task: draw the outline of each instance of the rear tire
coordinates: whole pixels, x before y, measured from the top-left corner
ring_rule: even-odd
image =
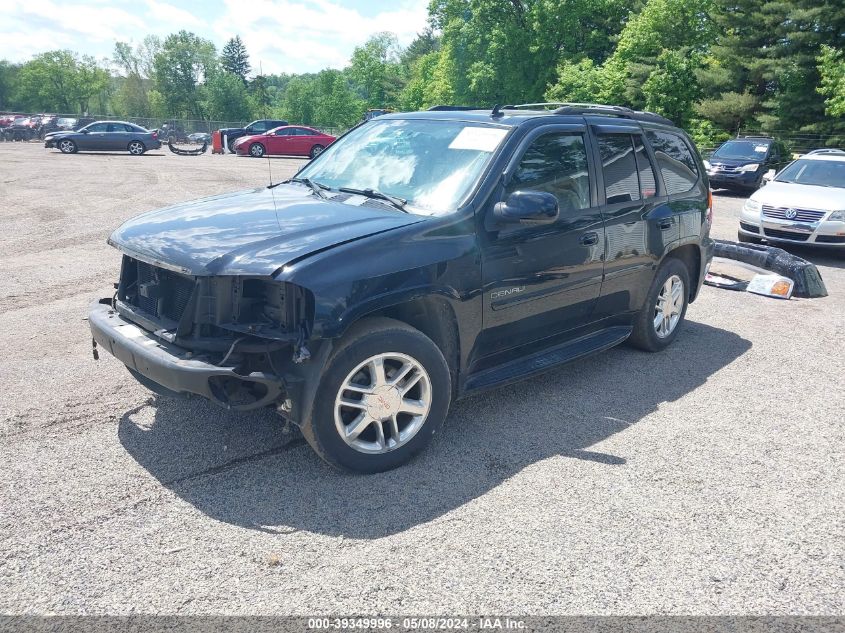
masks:
[[[266,151],[264,147],[261,143],[252,143],[249,148],[249,152],[250,156],[254,157],[259,158],[263,157]]]
[[[636,317],[629,341],[634,347],[651,352],[656,352],[666,348],[673,342],[683,322],[688,304],[690,284],[688,270],[682,261],[673,257],[667,257],[657,271],[642,308]]]
[[[312,147],[309,153],[311,159],[313,159],[317,157],[325,148],[321,145],[317,144]]]
[[[139,156],[145,154],[146,148],[142,142],[138,141],[132,141],[128,144],[127,149],[130,154],[135,156]]]
[[[362,321],[351,328],[327,363],[315,394],[312,413],[302,426],[303,435],[319,456],[334,467],[360,473],[376,473],[392,469],[404,464],[426,447],[445,419],[451,400],[451,380],[449,368],[439,348],[425,335],[404,323],[386,318],[371,318]]]

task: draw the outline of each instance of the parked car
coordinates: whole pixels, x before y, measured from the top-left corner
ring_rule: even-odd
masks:
[[[133,155],[143,155],[146,151],[161,148],[161,143],[156,132],[147,130],[139,126],[130,123],[118,121],[96,121],[77,131],[63,131],[50,133],[45,136],[45,148],[58,148],[62,153],[71,154],[80,151],[127,151]]]
[[[27,141],[31,140],[37,136],[37,130],[36,132],[38,118],[26,116],[15,116],[9,124],[2,131],[4,141]]]
[[[264,134],[241,137],[234,144],[234,151],[239,155],[244,156],[261,157],[265,155],[283,155],[316,157],[327,147],[336,140],[336,137],[325,134],[313,128],[302,126],[284,126],[270,130]]]
[[[234,145],[236,140],[244,136],[263,134],[272,129],[282,126],[286,126],[289,124],[287,120],[265,119],[261,119],[252,122],[243,128],[224,128],[220,129],[221,137],[225,135],[228,149],[234,153]]]
[[[211,143],[211,135],[207,133],[201,132],[196,132],[188,135],[187,137],[188,141],[199,144],[206,143]]]
[[[393,112],[393,110],[387,109],[367,109],[362,116],[362,121],[368,121],[383,115],[388,114]]]
[[[741,192],[753,191],[761,187],[763,175],[772,169],[779,170],[790,160],[784,144],[769,137],[754,137],[748,136],[727,141],[717,148],[705,163],[711,187],[715,189],[721,188]]]
[[[711,200],[703,165],[687,135],[662,117],[633,110],[580,104],[545,110],[430,112],[385,115],[349,132],[282,184],[181,204],[127,221],[108,238],[124,258],[116,293],[91,305],[89,320],[95,343],[119,359],[140,382],[161,395],[197,394],[229,409],[247,410],[270,406],[300,428],[313,449],[333,466],[361,472],[381,471],[401,465],[426,446],[456,398],[527,377],[626,341],[652,353],[666,348],[678,336],[689,303],[696,299],[713,252]]]
[[[807,154],[792,162],[767,184],[753,194],[746,202],[741,212],[738,234],[739,241],[746,242],[765,240],[775,243],[795,243],[845,247],[845,152],[838,153],[825,150]]]

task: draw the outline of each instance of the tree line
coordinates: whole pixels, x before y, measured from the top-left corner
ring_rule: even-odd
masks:
[[[262,74],[251,62],[240,36],[232,38],[219,52],[211,41],[184,30],[161,39],[150,35],[134,47],[119,41],[108,63],[66,51],[48,51],[23,64],[0,63],[0,109],[113,114],[117,116],[238,121],[271,116],[317,126],[346,127],[356,123],[367,108],[416,110],[443,103],[483,106],[544,101],[586,101],[623,105],[661,113],[689,129],[699,143],[710,144],[743,129],[782,135],[802,134],[842,141],[845,134],[845,3],[833,0],[431,0],[428,26],[408,47],[400,47],[393,33],[377,33],[355,49],[346,68],[299,74]]]

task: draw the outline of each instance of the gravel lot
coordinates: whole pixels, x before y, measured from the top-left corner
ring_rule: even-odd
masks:
[[[786,302],[705,287],[674,347],[653,356],[622,347],[529,381],[454,405],[445,433],[410,467],[367,478],[334,473],[271,414],[236,415],[199,402],[188,404],[152,397],[107,353],[95,364],[85,314],[90,299],[110,294],[120,258],[104,239],[124,219],[169,203],[267,183],[267,162],[225,156],[179,157],[162,152],[146,155],[62,155],[33,144],[0,144],[0,376],[0,437],[3,459],[0,493],[0,613],[468,614],[841,614],[845,606],[845,437],[842,414],[845,403],[845,257],[801,251],[819,265],[831,297]],[[715,236],[733,239],[742,197],[717,196]],[[273,178],[291,176],[302,160],[273,159]]]

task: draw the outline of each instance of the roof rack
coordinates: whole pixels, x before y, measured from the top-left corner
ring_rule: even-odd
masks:
[[[743,135],[741,136],[737,136],[737,138],[746,139],[751,139],[770,140],[774,140],[773,137],[764,135]]]
[[[535,109],[540,107],[553,110],[553,114],[562,114],[579,115],[588,114],[620,117],[639,121],[656,123],[674,126],[674,122],[660,115],[650,112],[634,110],[628,107],[593,103],[569,102],[544,102],[542,103],[530,103],[511,106],[504,106],[503,109]]]

